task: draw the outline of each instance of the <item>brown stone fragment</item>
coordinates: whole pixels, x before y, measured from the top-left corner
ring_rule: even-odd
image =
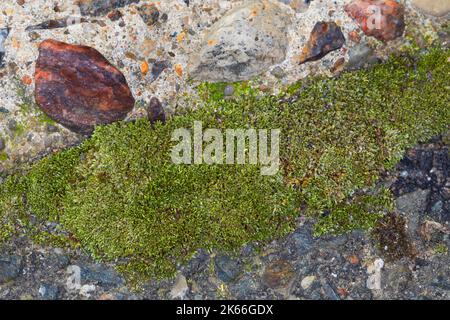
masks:
[[[52,119],[74,131],[85,134],[91,133],[96,125],[109,123],[124,119],[128,113],[133,109],[135,101],[124,76],[118,69],[113,66],[95,49],[85,46],[72,45],[52,40],[46,40],[39,45],[39,56],[36,64],[35,77],[35,95],[36,101],[40,108]]]
[[[345,42],[345,38],[339,26],[334,22],[321,22],[317,22],[312,31],[308,42],[304,48],[300,57],[300,65],[308,61],[315,61],[320,59],[330,52],[341,48]]]
[[[156,97],[152,97],[148,108],[148,117],[149,121],[153,124],[157,122],[157,121],[161,121],[163,124],[166,120],[165,113],[161,103]]]

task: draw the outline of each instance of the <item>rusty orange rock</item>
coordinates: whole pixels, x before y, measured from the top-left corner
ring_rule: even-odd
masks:
[[[37,104],[49,117],[61,124],[74,131],[85,134],[91,133],[96,125],[105,124],[124,119],[128,113],[133,109],[135,101],[124,76],[119,70],[109,63],[107,59],[96,50],[91,47],[67,44],[53,40],[46,40],[39,45],[39,56],[36,64],[35,77],[35,96]]]
[[[353,18],[359,25],[365,34],[369,36],[372,36],[382,41],[388,41],[393,40],[403,35],[405,29],[404,12],[404,6],[401,4],[393,0],[355,0],[345,6],[345,10],[349,16]]]

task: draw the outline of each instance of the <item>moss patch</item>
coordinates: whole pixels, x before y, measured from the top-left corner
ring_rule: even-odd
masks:
[[[316,233],[342,233],[355,229],[371,229],[382,214],[392,209],[392,202],[387,192],[382,190],[376,194],[355,194],[358,189],[372,187],[381,172],[394,166],[407,148],[442,132],[449,125],[448,91],[449,73],[448,52],[437,49],[421,56],[395,58],[370,70],[344,74],[336,79],[316,79],[288,91],[293,96],[263,96],[247,88],[240,91],[233,100],[222,99],[215,90],[185,114],[169,119],[166,124],[150,125],[147,120],[98,127],[92,137],[80,146],[45,159],[35,165],[24,175],[11,177],[0,188],[0,212],[5,225],[13,226],[30,212],[42,219],[60,222],[80,243],[98,257],[107,260],[116,260],[127,274],[149,277],[165,277],[174,274],[176,264],[188,260],[198,248],[234,250],[249,242],[264,242],[283,235],[293,229],[296,217],[302,212],[319,218]],[[194,121],[202,121],[204,128],[228,129],[232,128],[281,129],[281,170],[276,176],[261,176],[259,165],[175,165],[170,161],[171,133],[177,128],[192,128]],[[209,88],[204,84],[203,92]]]

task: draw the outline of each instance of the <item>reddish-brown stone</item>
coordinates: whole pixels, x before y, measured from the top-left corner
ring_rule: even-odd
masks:
[[[309,41],[303,49],[300,58],[300,65],[308,61],[315,61],[320,59],[330,52],[341,48],[345,42],[345,38],[339,26],[334,22],[322,22],[324,21],[316,23],[311,33]]]
[[[404,6],[401,4],[393,0],[355,0],[345,6],[345,11],[358,23],[365,34],[369,36],[372,36],[382,41],[389,41],[394,39],[403,35],[405,29],[404,14]]]
[[[85,134],[91,133],[96,125],[109,123],[124,119],[128,113],[133,109],[135,101],[124,76],[119,70],[110,64],[106,58],[93,48],[85,46],[72,45],[52,40],[46,40],[41,43],[39,49],[39,57],[36,64],[35,79],[35,98],[40,108],[52,119],[74,131]]]

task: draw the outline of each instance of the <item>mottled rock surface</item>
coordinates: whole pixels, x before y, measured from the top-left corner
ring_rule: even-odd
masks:
[[[0,28],[0,68],[2,68],[4,67],[4,63],[3,59],[5,55],[4,42],[6,39],[9,33],[9,28]]]
[[[440,17],[447,15],[450,11],[450,1],[448,0],[412,0],[413,5],[424,13],[435,16]]]
[[[403,5],[393,0],[355,0],[345,6],[345,11],[355,20],[356,20],[366,35],[376,37],[378,40],[387,41],[393,40],[403,35],[405,28],[404,13],[404,9]]]
[[[133,3],[137,3],[141,0],[77,0],[78,4],[80,8],[81,13],[84,15],[98,16],[103,15],[109,12],[115,8],[120,8]]]
[[[267,70],[271,66],[281,62],[285,59],[288,42],[286,30],[290,20],[289,15],[276,3],[266,0],[251,0],[233,9],[212,26],[204,38],[204,43],[199,55],[194,57],[192,64],[191,76],[199,80],[218,82],[219,81],[230,81],[228,82],[247,80]]]
[[[113,66],[96,50],[91,47],[72,45],[52,40],[45,40],[39,47],[39,57],[36,64],[35,79],[36,84],[35,95],[36,100],[41,109],[50,117],[59,123],[77,132],[86,134],[91,132],[96,125],[114,122],[125,118],[128,112],[134,108],[134,99],[123,74]]]
[[[303,49],[302,53],[300,57],[300,64],[304,63],[308,61],[315,61],[320,59],[330,52],[339,49],[343,46],[345,42],[345,38],[339,26],[334,22],[322,22],[324,21],[316,23],[311,33],[309,41]]]

